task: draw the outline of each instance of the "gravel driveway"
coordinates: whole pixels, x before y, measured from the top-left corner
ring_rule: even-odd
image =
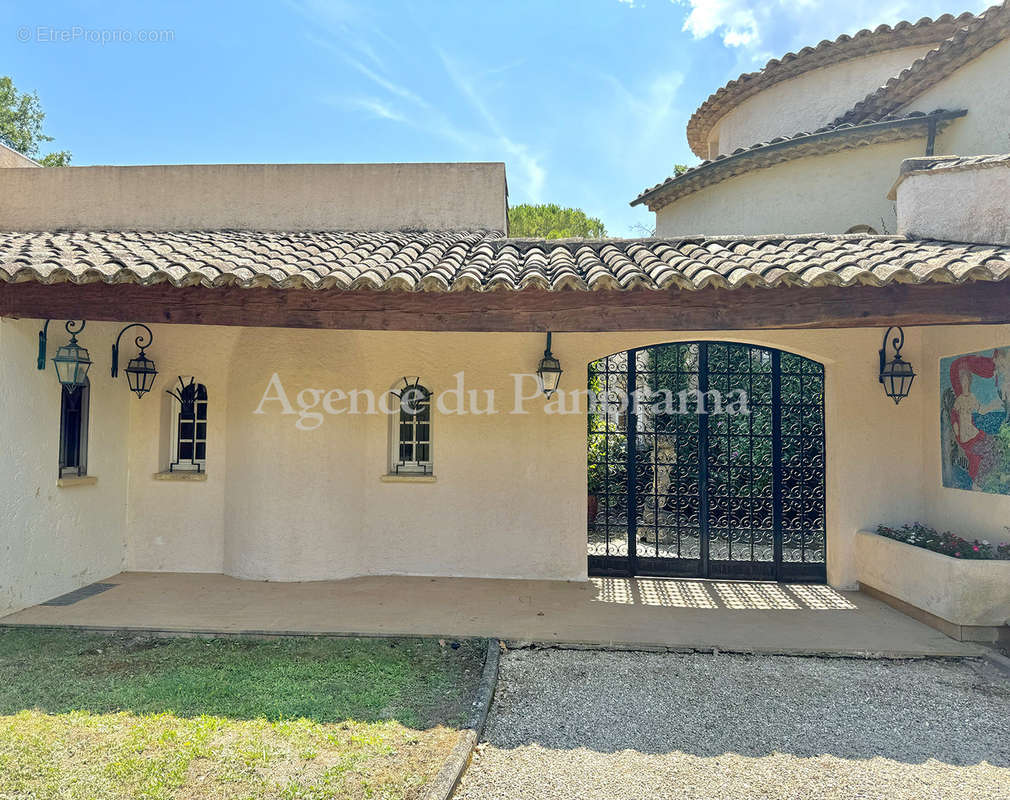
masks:
[[[503,655],[497,692],[482,742],[455,796],[459,800],[498,798],[548,798],[552,799],[639,798],[730,800],[737,798],[936,800],[1010,798],[1010,680],[983,662],[913,661],[897,662],[762,656],[625,653],[521,649]]]

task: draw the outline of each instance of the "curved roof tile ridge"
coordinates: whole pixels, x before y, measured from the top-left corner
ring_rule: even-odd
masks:
[[[903,21],[892,26],[882,25],[873,30],[864,29],[852,35],[843,34],[834,40],[824,40],[812,47],[805,47],[798,52],[790,52],[779,58],[772,58],[762,69],[741,75],[716,91],[695,111],[687,125],[687,138],[692,151],[701,158],[707,157],[707,140],[712,128],[727,113],[746,99],[771,86],[815,69],[839,63],[850,59],[901,48],[942,42],[976,18],[974,14],[966,12],[956,16],[945,14],[935,19],[924,17],[914,23]]]
[[[0,232],[0,282],[89,283],[251,288],[262,287],[288,290],[421,292],[504,291],[700,290],[710,286],[739,287],[886,285],[895,282],[919,283],[1010,280],[1010,245],[979,245],[863,234],[839,235],[687,236],[663,239],[512,240],[466,231],[405,235],[401,232],[337,232],[189,231],[155,231]],[[345,254],[322,266],[316,254],[331,248]],[[355,246],[370,245],[370,258],[350,259]],[[238,245],[249,253],[239,264],[231,254]],[[398,257],[406,247],[412,254],[407,260]]]
[[[1001,4],[993,6],[961,26],[941,44],[918,59],[898,75],[891,78],[882,86],[872,92],[835,120],[834,124],[863,122],[894,111],[910,101],[966,63],[1010,36],[1010,0],[1005,0]]]
[[[629,204],[633,206],[645,203],[653,212],[684,195],[742,173],[810,155],[819,155],[864,145],[917,137],[925,134],[928,122],[935,119],[940,129],[953,119],[965,115],[965,110],[938,109],[931,112],[914,111],[903,115],[890,115],[861,123],[846,123],[826,126],[813,131],[802,131],[789,136],[781,136],[708,159],[643,191]],[[663,202],[649,202],[655,199]]]

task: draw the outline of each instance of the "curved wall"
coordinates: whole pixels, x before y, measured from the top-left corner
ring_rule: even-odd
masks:
[[[856,225],[867,225],[881,233],[894,233],[897,225],[894,204],[885,197],[897,176],[900,163],[904,158],[924,155],[925,139],[912,139],[904,141],[871,145],[824,155],[806,157],[739,175],[685,196],[659,210],[656,215],[658,236],[734,234],[844,233]]]
[[[968,108],[968,114],[948,127],[938,136],[936,154],[963,155],[1000,154],[1010,151],[1010,41],[1004,41],[955,71],[948,77],[930,88],[902,109],[901,113],[933,110],[937,108]]]
[[[744,101],[720,119],[709,136],[709,141],[718,140],[718,153],[723,154],[780,136],[790,136],[803,131],[812,131],[829,124],[837,117],[931,49],[927,46],[917,46],[875,54],[810,71],[792,79],[775,84]]]

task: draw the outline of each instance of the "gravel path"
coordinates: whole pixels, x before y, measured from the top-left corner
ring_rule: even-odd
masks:
[[[536,798],[592,800],[596,798],[705,800],[768,799],[950,800],[990,798],[1010,800],[1010,680],[984,662],[904,662],[759,656],[626,653],[521,649],[503,655],[497,693],[482,741],[456,795],[457,800]]]

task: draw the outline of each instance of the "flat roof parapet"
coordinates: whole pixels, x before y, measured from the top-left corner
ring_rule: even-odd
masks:
[[[346,230],[369,231],[412,230],[506,230],[507,192],[504,163],[405,163],[397,164],[264,164],[103,166],[0,170],[0,231],[79,230]]]

